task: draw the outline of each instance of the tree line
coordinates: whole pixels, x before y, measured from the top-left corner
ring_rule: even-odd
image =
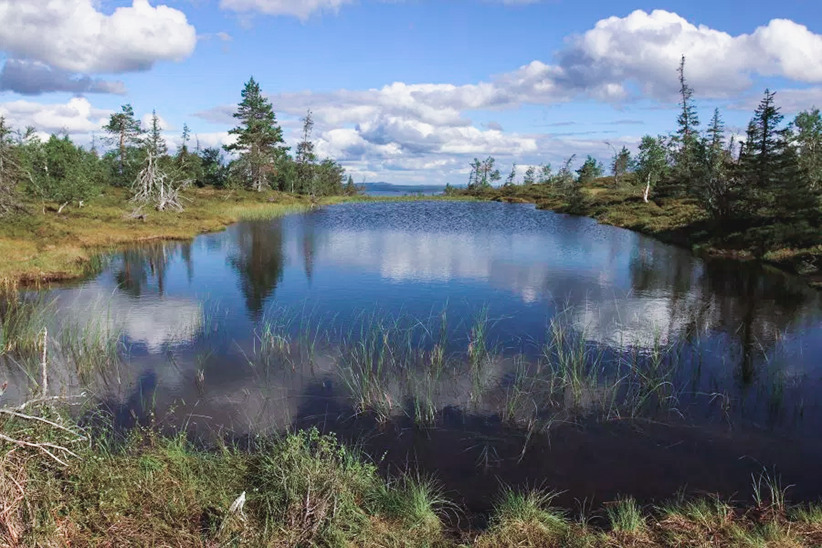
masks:
[[[822,189],[822,115],[817,107],[803,111],[787,124],[776,102],[776,93],[766,89],[748,125],[744,139],[728,138],[721,112],[716,108],[707,126],[703,130],[693,96],[695,92],[686,81],[684,55],[678,68],[679,86],[679,111],[676,130],[668,135],[644,135],[634,156],[627,147],[615,148],[608,166],[611,184],[615,186],[629,184],[637,187],[644,201],[671,199],[689,200],[699,205],[714,221],[755,225],[778,223],[789,227],[787,236],[806,240],[807,244],[819,239]],[[570,157],[555,173],[549,164],[529,167],[521,183],[517,183],[515,166],[502,187],[543,185],[567,194],[571,209],[585,200],[580,188],[607,174],[605,167],[590,154],[575,172],[569,168],[576,156]],[[467,191],[480,194],[502,178],[493,157],[471,162]]]
[[[180,145],[172,155],[161,130],[161,120],[154,111],[146,128],[135,116],[132,106],[127,104],[111,115],[104,127],[104,150],[100,151],[96,137],[87,148],[74,143],[65,132],[42,140],[33,128],[13,129],[0,116],[0,216],[22,209],[23,197],[59,204],[58,211],[68,206],[81,207],[100,193],[105,186],[129,188],[138,211],[147,204],[159,210],[183,208],[179,194],[186,187],[242,188],[260,191],[272,189],[313,196],[353,194],[358,191],[352,179],[334,159],[318,157],[312,137],[314,124],[310,109],[304,118],[301,139],[292,155],[285,142],[271,102],[263,94],[258,83],[252,77],[245,85],[234,116],[238,123],[229,133],[237,138],[233,143],[222,147],[200,147],[195,136],[193,148],[191,133],[187,125],[183,126]]]

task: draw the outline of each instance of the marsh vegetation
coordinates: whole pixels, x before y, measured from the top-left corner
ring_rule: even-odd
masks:
[[[817,498],[822,479],[806,465],[822,454],[811,433],[819,423],[816,370],[807,350],[817,343],[817,294],[781,274],[699,261],[687,253],[627,232],[518,205],[466,202],[350,203],[279,218],[248,221],[191,242],[153,242],[112,254],[101,265],[101,272],[83,283],[40,291],[7,286],[0,302],[0,334],[4,409],[3,420],[4,533],[8,543],[152,543],[280,545],[590,545],[697,545],[707,534],[729,545],[818,542]],[[591,276],[605,265],[612,277]],[[796,451],[782,451],[787,439]]]

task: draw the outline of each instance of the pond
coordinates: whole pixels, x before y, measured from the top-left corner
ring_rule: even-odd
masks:
[[[626,230],[516,204],[416,201],[334,205],[267,221],[246,222],[187,242],[157,242],[113,254],[99,276],[50,291],[55,320],[52,385],[64,393],[88,392],[125,427],[150,421],[201,436],[248,436],[316,425],[362,447],[388,472],[409,467],[437,477],[457,500],[478,513],[488,509],[501,484],[543,486],[562,491],[559,502],[571,506],[583,499],[595,504],[629,493],[644,501],[669,498],[679,490],[748,498],[753,474],[780,475],[793,500],[814,499],[822,489],[820,428],[822,424],[822,298],[801,281],[759,265],[697,258],[692,253]],[[25,379],[11,367],[11,389],[22,393]]]

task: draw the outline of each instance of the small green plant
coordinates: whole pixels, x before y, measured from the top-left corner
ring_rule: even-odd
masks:
[[[784,486],[782,482],[781,476],[774,472],[770,473],[766,470],[762,470],[757,476],[752,475],[752,484],[753,498],[757,508],[774,512],[784,514],[786,510],[786,499],[787,491],[794,486],[790,485]]]
[[[612,530],[619,533],[627,533],[631,534],[639,532],[644,528],[646,524],[640,507],[634,498],[629,497],[619,499],[606,506],[606,513]]]

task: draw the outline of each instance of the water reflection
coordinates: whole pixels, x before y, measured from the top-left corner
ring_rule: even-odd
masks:
[[[469,318],[484,305],[499,319],[494,328],[501,341],[515,333],[522,339],[539,340],[544,334],[547,319],[566,307],[576,310],[576,324],[591,340],[612,345],[642,346],[722,333],[732,338],[742,350],[737,365],[740,381],[750,382],[756,356],[792,332],[805,342],[819,343],[820,295],[791,278],[753,265],[719,260],[701,261],[687,251],[620,229],[598,225],[589,219],[561,216],[519,204],[413,203],[409,204],[355,204],[336,206],[266,222],[240,223],[222,234],[204,236],[192,242],[154,243],[122,252],[107,272],[85,285],[84,291],[110,292],[116,300],[127,294],[132,300],[111,302],[113,309],[137,309],[143,302],[191,317],[192,309],[174,299],[185,299],[195,304],[217,299],[236,320],[236,336],[245,339],[265,312],[286,307],[313,310],[318,316],[335,317],[342,326],[351,322],[353,312],[378,308],[384,312],[426,316],[448,304],[460,317]],[[161,338],[139,333],[141,326],[132,326],[137,338],[155,347]],[[176,321],[157,307],[158,329]],[[240,302],[251,319],[242,318]]]
[[[282,280],[284,264],[282,219],[267,222],[247,223],[239,225],[234,232],[233,250],[228,254],[228,260],[237,273],[248,311],[255,317],[259,317],[263,310],[266,300],[272,296],[278,284]]]
[[[599,471],[619,468],[620,472],[591,480],[625,493],[629,488],[607,479],[658,470],[653,481],[640,483],[670,490],[698,479],[698,468],[735,478],[724,486],[733,491],[750,475],[750,463],[735,465],[744,454],[800,472],[802,460],[779,452],[789,442],[807,459],[822,459],[822,448],[814,440],[822,421],[819,392],[822,388],[822,302],[819,294],[792,278],[751,264],[695,258],[689,251],[583,218],[561,216],[520,204],[432,203],[352,204],[329,207],[270,221],[243,223],[189,242],[155,242],[120,252],[101,275],[76,287],[57,290],[58,320],[84,324],[96,322],[121,333],[130,350],[125,367],[97,390],[106,406],[128,427],[150,410],[177,424],[253,434],[318,423],[359,440],[372,425],[363,417],[346,423],[366,407],[385,416],[378,434],[367,436],[375,451],[398,463],[412,450],[428,458],[428,466],[464,469],[485,454],[487,469],[505,470],[512,482],[551,477],[551,485],[585,497],[591,491],[573,448],[581,446]],[[558,318],[586,359],[601,359],[596,382],[575,384],[544,367],[550,320]],[[587,420],[642,415],[651,407],[666,420],[687,420],[687,425],[643,427],[643,432]],[[429,421],[433,415],[443,427],[409,442],[409,423]],[[464,474],[461,489],[482,491],[484,469]],[[567,445],[551,443],[557,433],[553,421],[586,425],[584,430],[561,430]],[[435,458],[452,437],[458,441],[448,463]],[[487,316],[481,354],[476,317]],[[667,448],[681,441],[690,453],[673,455]],[[607,464],[611,454],[624,455],[625,462]],[[391,334],[374,322],[387,316]],[[540,448],[523,457],[523,442]],[[665,474],[679,462],[681,474]]]
[[[131,358],[132,379],[156,371],[158,397],[198,399],[194,378],[205,373],[212,395],[222,391],[226,401],[243,401],[244,414],[269,413],[269,407],[239,397],[248,386],[260,383],[241,366],[256,349],[262,323],[273,318],[298,332],[316,317],[335,344],[356,329],[365,313],[422,319],[447,308],[448,352],[465,351],[474,318],[486,307],[490,317],[486,337],[504,355],[539,356],[550,320],[562,313],[570,319],[568,325],[590,343],[621,352],[679,346],[692,365],[680,376],[689,378],[690,391],[733,397],[761,417],[778,415],[779,406],[771,406],[774,395],[802,400],[802,415],[816,409],[816,391],[822,381],[817,355],[822,351],[820,295],[792,278],[753,265],[719,260],[701,261],[687,251],[621,229],[599,225],[589,219],[555,215],[526,205],[432,202],[399,204],[347,204],[264,222],[241,223],[220,234],[203,235],[192,242],[156,242],[121,252],[104,273],[76,288],[58,290],[61,306],[75,320],[103,317],[140,351]],[[283,402],[324,375],[323,383],[340,383],[332,360],[295,379],[283,375],[265,386]],[[511,362],[500,362],[485,372],[490,386],[514,375]],[[471,379],[449,378],[452,393],[469,393]],[[442,405],[461,406],[463,400],[443,398]],[[290,417],[297,408],[280,403],[280,409]],[[169,367],[165,352],[173,352],[173,367]],[[393,398],[405,397],[398,388]]]

